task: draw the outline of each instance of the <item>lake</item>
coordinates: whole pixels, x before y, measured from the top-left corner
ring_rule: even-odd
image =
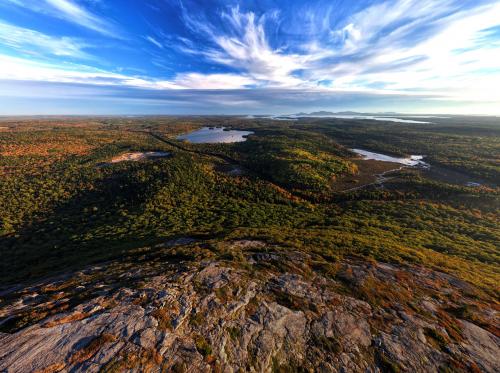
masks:
[[[423,124],[429,124],[432,122],[407,119],[404,119],[396,117],[373,116],[367,115],[327,115],[323,116],[309,116],[307,117],[322,118],[328,118],[349,119],[370,120],[381,121],[396,122],[400,123]]]
[[[283,115],[261,116],[257,116],[249,115],[242,118],[247,119],[267,119],[283,121],[295,121],[301,118],[328,118],[347,119],[370,120],[392,122],[415,124],[431,124],[431,122],[412,119],[406,119],[399,117],[384,116],[368,115],[362,115],[358,114],[352,115],[335,114],[329,115],[299,115],[293,114],[291,115]],[[416,118],[420,119],[431,118],[445,118],[447,117],[427,116],[409,116],[405,115],[404,118]]]
[[[246,141],[246,136],[254,133],[251,131],[231,130],[227,130],[223,127],[203,127],[203,128],[189,133],[178,136],[177,139],[182,140],[188,141],[192,143],[228,143],[241,142]]]
[[[417,166],[425,168],[429,168],[429,164],[423,161],[423,156],[419,155],[412,155],[407,158],[395,157],[378,153],[373,152],[361,149],[350,149],[355,153],[362,156],[366,160],[373,160],[389,162],[397,163],[408,166]]]

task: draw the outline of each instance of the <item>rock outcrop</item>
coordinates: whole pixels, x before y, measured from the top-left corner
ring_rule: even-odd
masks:
[[[42,281],[36,284],[5,289],[1,293],[0,371],[5,372],[183,371],[258,372],[279,371],[358,372],[403,371],[412,372],[473,371],[500,372],[500,341],[494,326],[499,324],[496,310],[486,301],[481,301],[475,288],[448,275],[422,268],[375,263],[358,260],[330,263],[312,255],[269,246],[257,241],[239,241],[225,244],[239,253],[231,258],[224,254],[201,260],[176,259],[169,250],[174,250],[168,245],[160,249],[148,249],[134,257],[93,267],[80,272]],[[464,307],[475,310],[472,314],[461,311]]]

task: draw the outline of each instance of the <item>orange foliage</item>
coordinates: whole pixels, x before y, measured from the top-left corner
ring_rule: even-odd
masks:
[[[5,156],[18,156],[29,155],[48,156],[52,155],[63,156],[64,154],[81,155],[88,154],[88,152],[94,148],[90,145],[73,140],[68,141],[46,142],[41,143],[21,144],[4,144],[0,146],[0,155]]]

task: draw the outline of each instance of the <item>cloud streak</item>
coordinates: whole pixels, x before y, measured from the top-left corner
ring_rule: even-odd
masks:
[[[153,0],[148,4],[128,4],[115,0],[104,3],[79,0],[6,0],[1,9],[17,9],[25,18],[12,16],[0,21],[0,80],[19,83],[29,81],[37,85],[62,83],[76,92],[84,86],[95,89],[107,98],[111,91],[125,99],[120,92],[128,93],[139,103],[141,93],[152,106],[192,99],[202,107],[235,108],[240,105],[279,111],[302,103],[301,107],[330,109],[341,101],[352,108],[354,96],[369,106],[379,97],[380,110],[387,110],[391,100],[406,104],[412,99],[416,107],[425,102],[430,107],[468,104],[476,108],[500,104],[500,67],[500,0],[419,0],[297,1],[290,4],[282,0],[273,0],[273,7],[261,7],[258,1],[233,2],[229,7],[225,1],[215,0],[209,4],[191,0]],[[41,23],[25,24],[34,13],[54,22],[54,27],[45,27]],[[284,100],[271,98],[271,94],[279,94]],[[129,30],[126,39],[119,30]]]
[[[76,24],[87,29],[92,30],[109,37],[120,38],[122,37],[113,23],[89,11],[71,0],[25,0],[21,1],[17,0],[6,0],[6,1],[23,8],[40,13],[48,14],[52,16],[63,20],[70,23]]]
[[[83,50],[89,46],[79,40],[74,38],[64,37],[52,37],[42,33],[29,29],[18,27],[0,20],[0,42],[5,46],[16,50],[26,54],[38,55],[42,56],[47,55],[85,59],[89,59],[91,57]]]
[[[346,42],[339,53],[344,58],[339,58],[337,63],[316,65],[311,71],[311,80],[325,75],[333,79],[337,88],[356,89],[380,83],[385,90],[438,92],[446,96],[464,98],[472,93],[485,88],[476,73],[492,71],[495,67],[500,50],[488,41],[481,40],[480,36],[487,29],[500,24],[500,3],[485,4],[474,9],[457,9],[457,2],[435,2],[419,3],[420,10],[411,8],[412,2],[399,0],[387,17],[376,17],[382,10],[379,4],[354,16],[352,26],[359,36],[357,40]],[[402,14],[410,13],[414,17],[406,22],[401,22]],[[489,89],[488,94],[500,99],[500,95]],[[391,28],[391,23],[399,21],[399,25]],[[491,78],[498,82],[498,73]]]
[[[69,0],[45,0],[46,3],[56,9],[64,19],[74,22],[82,26],[98,32],[112,36],[114,35],[110,30],[112,27],[105,21]]]
[[[500,25],[500,2],[478,3],[474,6],[454,0],[437,1],[433,0],[412,1],[408,0],[396,0],[377,3],[349,16],[341,22],[331,22],[332,7],[320,7],[306,12],[310,24],[308,37],[299,44],[294,38],[283,38],[278,46],[272,48],[267,32],[281,23],[280,14],[274,10],[257,15],[253,12],[242,12],[238,6],[222,11],[219,18],[224,22],[223,32],[205,17],[191,15],[185,7],[181,7],[185,25],[193,32],[206,34],[211,46],[191,53],[198,53],[211,62],[239,69],[242,76],[252,77],[258,87],[283,87],[311,89],[318,87],[346,91],[361,91],[385,93],[435,93],[452,98],[483,100],[486,81],[475,74],[493,70],[499,57],[499,46],[484,38],[484,30]],[[490,88],[485,94],[500,100],[499,92]],[[499,74],[487,78],[497,82]],[[295,46],[295,52],[289,52],[290,45]],[[297,25],[287,26],[294,29]]]

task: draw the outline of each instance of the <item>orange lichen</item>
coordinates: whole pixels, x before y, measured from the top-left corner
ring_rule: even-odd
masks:
[[[91,342],[71,356],[70,361],[72,363],[81,363],[87,360],[97,353],[103,346],[104,344],[113,342],[117,339],[114,336],[106,333],[104,333],[99,336],[93,339]]]
[[[87,313],[78,312],[76,312],[72,314],[55,320],[50,321],[44,324],[43,327],[50,328],[58,325],[67,323],[75,321],[81,320],[91,315]]]
[[[34,371],[34,373],[53,373],[62,371],[65,367],[65,364],[63,363],[54,363],[56,364],[52,364],[47,367],[43,369]]]

